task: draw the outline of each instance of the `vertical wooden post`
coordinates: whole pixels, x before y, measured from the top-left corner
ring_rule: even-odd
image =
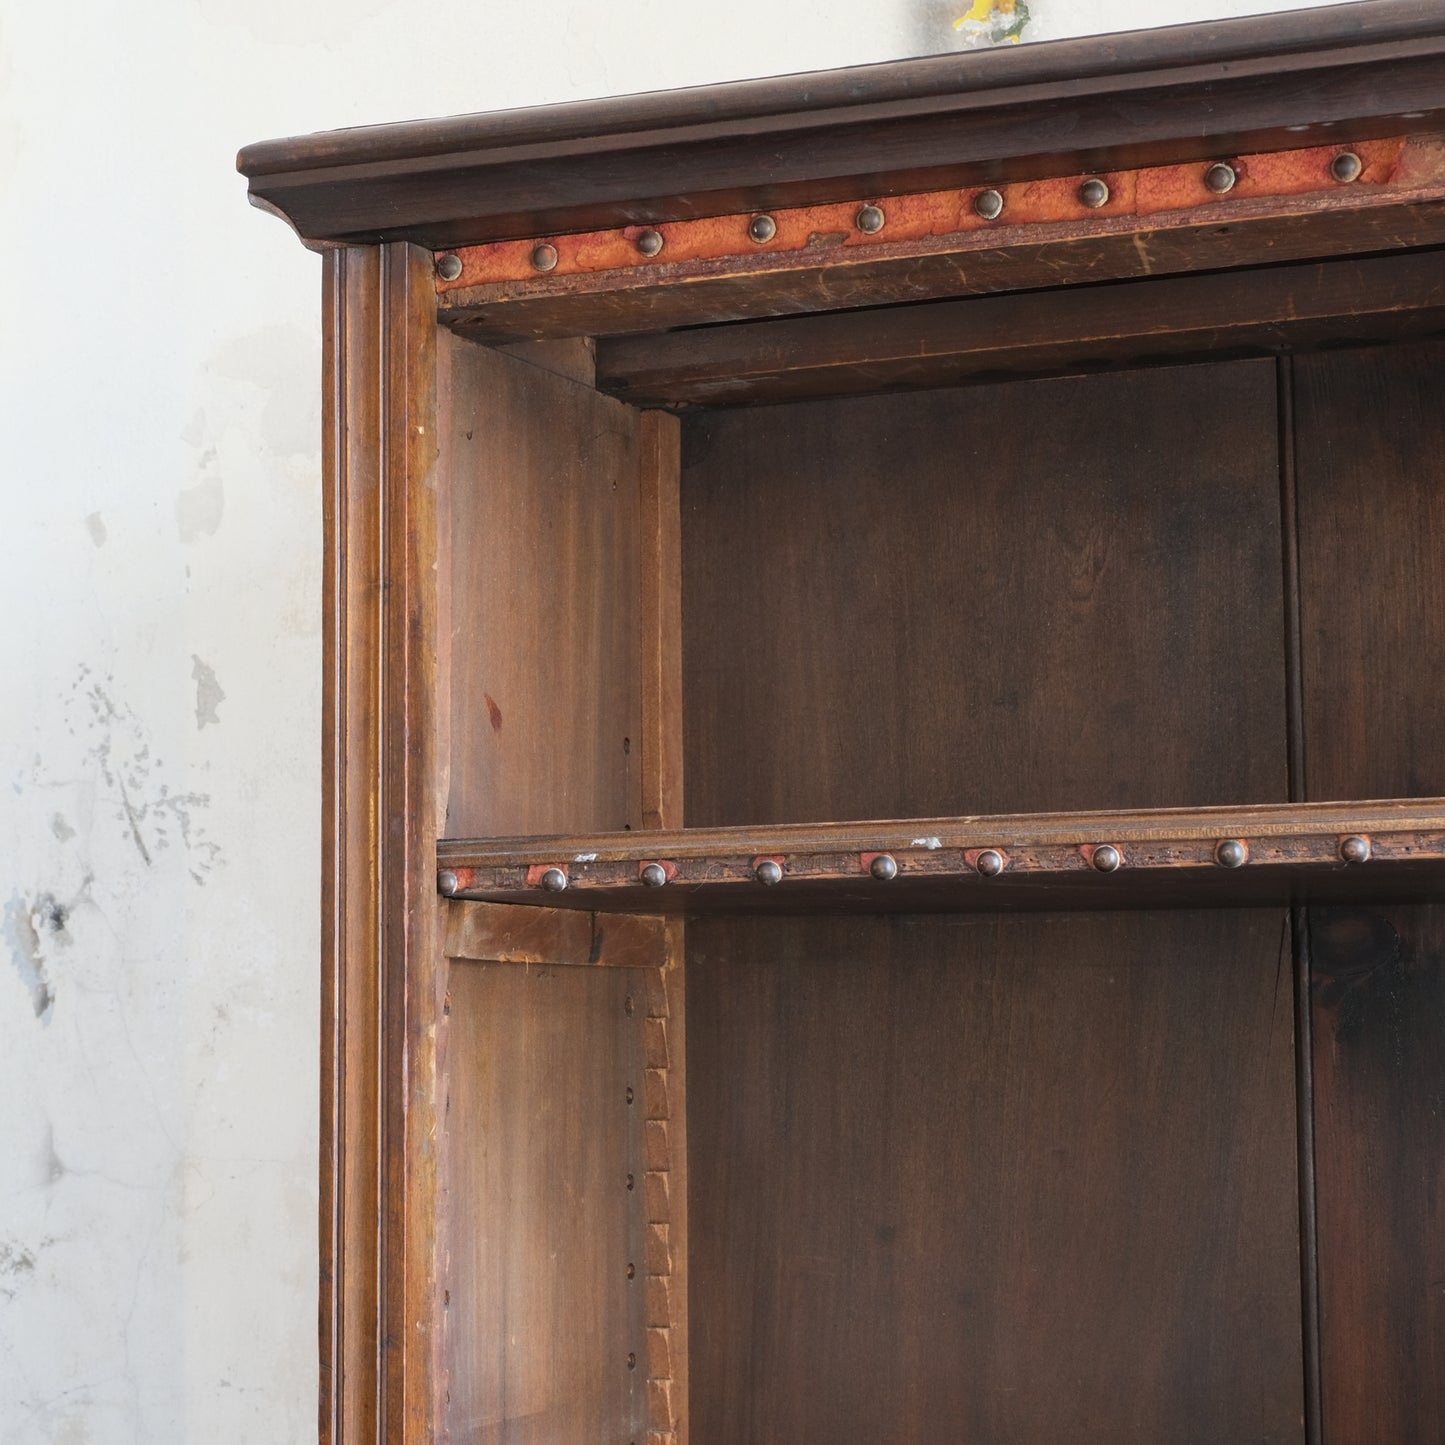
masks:
[[[641,818],[644,829],[681,828],[683,824],[681,609],[680,430],[677,418],[663,411],[643,411],[640,423],[640,478],[642,691]]]
[[[325,631],[321,1143],[320,1438],[324,1445],[406,1445],[431,1439],[431,1303],[433,1276],[437,910],[435,898],[435,516],[433,491],[435,299],[429,254],[405,243],[330,251],[325,261]]]
[[[649,1028],[648,1204],[650,1249],[648,1263],[649,1445],[685,1445],[688,1437],[687,1220],[685,1020],[685,931],[682,919],[667,920],[667,958]],[[662,411],[643,411],[640,424],[641,690],[642,694],[641,817],[643,830],[683,827],[680,428],[676,417]]]

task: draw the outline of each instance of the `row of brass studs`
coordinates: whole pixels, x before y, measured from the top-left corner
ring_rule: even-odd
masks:
[[[1247,840],[1233,839],[1219,840],[1214,849],[1214,860],[1221,867],[1232,870],[1244,866],[1251,858]],[[1372,845],[1369,836],[1356,834],[1344,837],[1338,842],[1337,855],[1346,864],[1363,864],[1372,857]],[[1085,854],[1094,870],[1106,874],[1118,871],[1124,863],[1124,854],[1118,846],[1106,843],[1094,846]],[[987,878],[997,877],[1009,867],[1008,855],[1000,849],[988,848],[977,852],[974,863],[977,872]],[[755,881],[765,886],[775,886],[784,880],[783,862],[776,858],[766,857],[755,860],[752,871]],[[893,881],[900,871],[896,858],[887,852],[871,855],[867,865],[869,874],[879,882]],[[647,862],[640,866],[639,879],[644,886],[655,888],[665,886],[676,871],[659,862]],[[545,891],[557,893],[567,889],[569,882],[566,870],[554,866],[543,870],[536,884]],[[438,874],[438,890],[446,896],[454,895],[460,886],[457,874],[449,869]]]
[[[1202,178],[1207,189],[1218,196],[1229,193],[1238,181],[1238,170],[1228,162],[1216,162],[1208,166]],[[1108,183],[1100,177],[1088,177],[1078,187],[1078,200],[1089,209],[1101,209],[1109,203],[1112,195]],[[1354,152],[1342,151],[1331,160],[1330,173],[1340,185],[1357,181],[1364,169],[1362,159]],[[976,193],[973,204],[975,212],[985,221],[997,221],[1005,210],[1005,197],[999,189],[989,188]],[[855,218],[855,226],[864,235],[876,235],[884,229],[887,219],[885,209],[874,203],[863,204]],[[778,227],[773,215],[757,214],[749,221],[748,236],[757,245],[765,245],[775,238]],[[665,247],[665,236],[654,227],[638,231],[634,243],[642,256],[650,259],[659,255]],[[560,255],[553,243],[541,242],[531,252],[531,264],[538,273],[549,273],[557,267]],[[446,282],[458,280],[464,267],[460,257],[450,252],[437,258],[437,274]]]

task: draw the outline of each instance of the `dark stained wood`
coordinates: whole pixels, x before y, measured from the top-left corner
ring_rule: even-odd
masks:
[[[1330,1445],[1375,1441],[1424,1441],[1445,1438],[1445,1149],[1442,1145],[1441,1101],[1445,1094],[1445,909],[1435,907],[1310,910],[1309,934],[1313,981],[1314,1078],[1324,1439]]]
[[[599,342],[599,387],[633,404],[737,404],[957,384],[964,381],[1122,367],[1166,360],[1256,355],[1329,343],[1373,341],[1445,330],[1445,256],[1436,250],[1391,256],[1088,286],[1054,292],[1017,294],[709,327]]]
[[[627,908],[642,913],[1023,908],[1069,906],[1207,906],[1317,899],[1430,898],[1445,881],[1445,800],[1132,813],[1101,813],[694,830],[657,834],[626,832],[588,837],[450,841],[440,845],[441,886],[451,896],[545,906],[543,914]],[[1341,859],[1341,842],[1354,834],[1369,840],[1369,861],[1351,866]],[[1217,848],[1228,839],[1244,843],[1248,861],[1230,869],[1218,863]],[[774,887],[759,886],[754,873],[760,857],[779,860],[784,878]],[[1104,875],[1094,865],[1094,849],[1107,842],[1122,859],[1116,871]],[[639,876],[650,861],[662,864],[669,878],[664,887],[648,887]],[[870,864],[882,854],[894,861],[896,877],[880,880],[870,875]],[[549,892],[541,879],[550,866],[567,872],[565,892]],[[991,848],[1005,861],[1000,874],[980,874],[980,856]],[[525,916],[531,910],[503,906],[478,918]],[[583,929],[573,951],[591,948],[591,934]]]
[[[307,241],[415,240],[433,248],[501,238],[844,200],[849,197],[1061,174],[1104,165],[1125,166],[1210,158],[1221,152],[1276,149],[1334,135],[1321,127],[1347,122],[1356,138],[1393,133],[1401,112],[1423,112],[1422,129],[1440,108],[1445,76],[1445,25],[1433,0],[1376,0],[1304,12],[929,58],[843,71],[408,125],[365,128],[250,146],[237,158],[254,202],[282,213]]]
[[[436,524],[429,478],[435,449],[434,377],[435,301],[426,254],[401,245],[331,253],[325,267],[325,566],[322,910],[320,1284],[320,1440],[327,1445],[429,1440],[433,1425],[436,1264],[435,1132],[438,909],[435,904],[436,768]]]
[[[638,743],[642,724],[638,613],[641,593],[639,413],[553,371],[461,342],[443,332],[439,349],[439,382],[445,425],[440,466],[450,498],[451,752],[446,833],[535,833],[587,826],[613,830],[639,821]]]
[[[1445,912],[1438,907],[1364,907],[1352,910],[1312,910],[1309,921],[1313,1004],[1315,1125],[1324,1439],[1328,1442],[1439,1439],[1445,1432],[1445,1161],[1440,1113],[1445,1081]],[[1363,787],[1417,795],[1445,773],[1445,732],[1435,680],[1445,656],[1445,345],[1421,344],[1295,362],[1307,781],[1312,798]]]
[[[1098,1442],[1297,1441],[1302,1440],[1289,950],[1285,915],[1261,912],[936,921],[708,920],[689,924],[688,1002],[693,1420],[695,1445],[770,1440],[838,1445],[881,1441]]]
[[[1445,462],[1445,343],[1434,342],[1355,353],[1302,358],[1295,362],[1306,722],[1305,772],[1309,797],[1424,796],[1445,791],[1445,718],[1438,685],[1445,668]]]
[[[685,722],[689,822],[695,826],[1277,801],[1287,794],[1274,374],[1267,362],[1238,363],[714,413],[685,420],[683,486]]]
[[[627,1266],[640,1264],[645,1244],[644,1111],[638,1105],[646,1069],[643,1010],[627,1011],[628,995],[644,996],[645,971],[465,963],[452,968],[449,987],[448,1206],[452,1218],[446,1318],[450,1364],[448,1438],[471,1445],[581,1445],[638,1439],[646,1423],[646,1292],[640,1270],[629,1280]]]

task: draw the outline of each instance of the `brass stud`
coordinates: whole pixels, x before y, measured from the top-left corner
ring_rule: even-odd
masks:
[[[882,230],[886,222],[885,212],[877,205],[870,204],[862,207],[857,214],[856,219],[857,229],[866,234],[876,234]]]
[[[626,1275],[629,1280],[634,1278],[636,1273],[635,1263],[629,1262],[626,1268]]]
[[[985,849],[978,854],[975,865],[979,873],[985,877],[996,877],[1004,871],[1006,860],[1001,852],[995,849]]]
[[[1122,862],[1122,856],[1118,848],[1113,845],[1098,845],[1093,851],[1091,860],[1094,868],[1100,872],[1111,873],[1119,868]]]
[[[1215,849],[1215,860],[1220,866],[1231,869],[1239,868],[1248,861],[1249,851],[1246,843],[1237,839],[1226,839],[1218,842]]]
[[[777,226],[773,217],[765,214],[753,216],[748,228],[748,234],[755,243],[764,244],[773,239],[777,231]]]
[[[1079,188],[1078,195],[1080,202],[1087,207],[1097,209],[1107,204],[1110,198],[1110,190],[1108,185],[1103,179],[1095,177],[1084,181]]]
[[[1361,159],[1355,152],[1345,151],[1336,155],[1330,165],[1331,174],[1336,181],[1345,184],[1356,181],[1362,173],[1364,167]]]
[[[636,1366],[636,1356],[635,1352],[629,1352],[627,1358],[627,1366],[629,1370],[635,1370]]]
[[[782,869],[778,862],[772,859],[764,859],[757,863],[754,870],[755,877],[758,882],[766,886],[773,886],[781,882],[783,874]]]
[[[884,853],[879,853],[870,861],[869,870],[873,878],[882,881],[890,881],[896,877],[899,871],[896,861],[891,855]]]
[[[1232,165],[1220,161],[1207,168],[1204,177],[1204,183],[1211,192],[1223,195],[1233,189],[1237,181],[1237,172]]]
[[[656,257],[664,248],[664,238],[658,230],[648,228],[640,232],[636,239],[636,245],[639,252],[646,257]]]
[[[1362,864],[1370,859],[1372,852],[1372,846],[1369,838],[1362,835],[1351,835],[1342,839],[1339,844],[1339,857],[1348,864]]]
[[[977,193],[973,203],[975,212],[984,219],[990,221],[996,220],[1003,213],[1005,202],[1002,193],[996,189],[990,188]]]
[[[634,1089],[630,1086],[628,1086],[625,1091],[625,1096],[627,1104],[631,1105],[634,1101],[635,1096]]]
[[[460,257],[449,252],[439,257],[436,262],[436,273],[444,281],[449,282],[457,280],[462,275],[463,265]]]
[[[457,893],[459,886],[459,879],[457,874],[450,870],[443,870],[438,873],[438,890],[443,896],[452,897]]]
[[[640,876],[642,883],[649,887],[661,887],[667,883],[668,877],[665,868],[659,862],[649,862],[641,869]]]
[[[547,891],[557,893],[565,890],[568,885],[568,879],[566,873],[561,869],[554,866],[545,870],[540,879],[542,888]]]
[[[531,263],[534,269],[540,272],[549,272],[556,268],[559,258],[557,250],[554,246],[548,243],[542,243],[535,247],[531,254]]]
[[[632,1016],[635,1011],[635,1004],[633,996],[629,994],[624,997],[624,1011],[627,1016]]]

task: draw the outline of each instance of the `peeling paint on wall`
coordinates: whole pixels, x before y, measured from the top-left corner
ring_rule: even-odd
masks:
[[[34,906],[19,894],[13,894],[4,907],[2,930],[9,949],[13,965],[29,995],[35,1017],[47,1025],[50,1021],[54,998],[48,975],[45,955]]]
[[[202,536],[214,535],[220,527],[224,511],[224,488],[220,477],[209,477],[180,492],[176,498],[175,510],[178,533],[182,542],[190,543]],[[203,468],[216,458],[213,448],[202,459]]]

